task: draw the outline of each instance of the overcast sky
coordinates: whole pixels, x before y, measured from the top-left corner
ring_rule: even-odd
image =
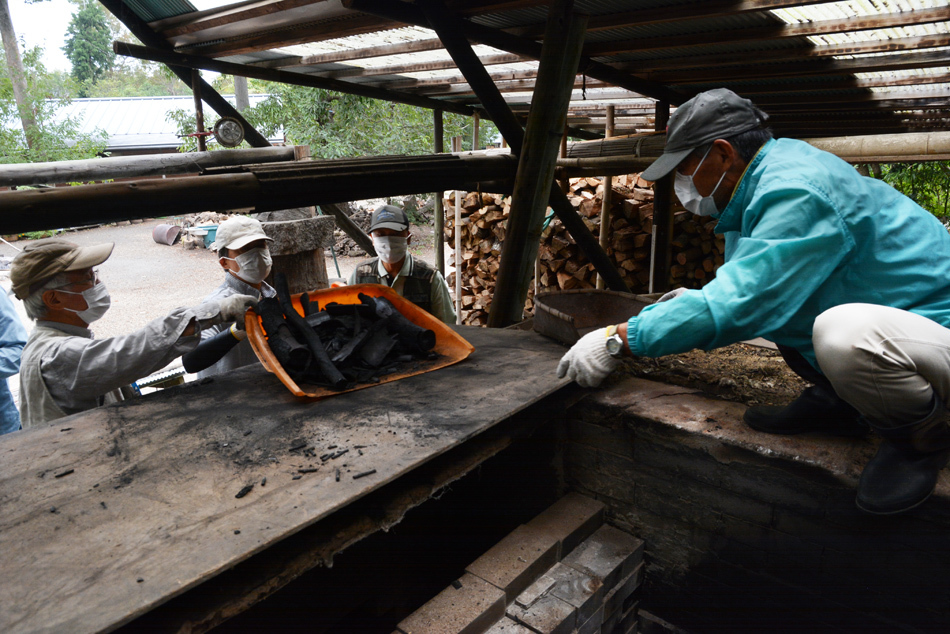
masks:
[[[45,0],[29,4],[22,0],[8,0],[12,20],[18,39],[25,40],[28,49],[38,45],[45,49],[44,63],[49,70],[69,71],[71,67],[61,48],[64,44],[67,29],[75,7],[66,0]]]

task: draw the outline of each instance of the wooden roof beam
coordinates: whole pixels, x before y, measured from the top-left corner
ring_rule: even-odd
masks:
[[[403,93],[399,93],[370,86],[278,70],[267,69],[221,61],[192,55],[186,55],[120,42],[113,42],[113,48],[116,54],[164,63],[172,67],[197,68],[228,74],[289,84],[312,87],[362,96],[436,110],[442,110],[468,116],[474,115],[475,109],[459,104]]]
[[[310,66],[323,64],[344,62],[403,54],[440,50],[444,48],[438,37],[422,40],[355,49],[305,56],[294,56],[261,62],[255,64],[272,68],[280,68]]]
[[[675,85],[694,83],[733,81],[827,75],[839,75],[950,66],[950,51],[942,49],[937,51],[910,52],[837,60],[818,60],[794,63],[753,65],[742,67],[727,67],[705,70],[683,71],[664,73],[648,73],[647,76],[656,80]]]
[[[585,54],[592,57],[614,55],[623,53],[656,51],[719,44],[732,44],[760,40],[772,40],[780,38],[791,38],[884,29],[906,26],[946,22],[948,18],[946,6],[932,9],[917,9],[913,11],[791,24],[780,23],[773,26],[699,33],[677,36],[668,36],[593,43],[585,46]]]
[[[866,42],[748,51],[733,54],[693,55],[668,59],[651,59],[614,65],[619,69],[634,73],[657,72],[672,70],[695,69],[735,65],[739,66],[787,61],[801,61],[802,59],[890,52],[911,51],[950,46],[950,33],[923,36],[870,41]]]
[[[668,101],[675,105],[683,103],[688,97],[657,82],[642,79],[582,56],[580,67],[587,75],[647,96]],[[467,40],[491,46],[497,49],[536,59],[540,58],[541,44],[533,40],[516,36],[509,33],[460,19],[459,32],[455,36],[463,35]],[[369,13],[406,23],[425,27],[429,26],[424,16],[416,6],[390,0],[343,0],[344,5],[352,9]]]
[[[387,75],[397,75],[444,70],[451,70],[457,68],[453,60],[445,60],[441,61],[427,62],[413,64],[407,64],[370,68],[363,68],[353,67],[345,69],[326,71],[318,71],[312,74],[334,78],[353,77],[367,77]],[[485,66],[531,62],[535,61],[518,55],[507,54],[480,56],[479,61]]]
[[[910,75],[902,77],[882,77],[871,79],[861,79],[845,75],[838,79],[830,81],[797,81],[774,84],[744,84],[725,81],[721,82],[716,82],[716,86],[727,87],[748,98],[753,98],[758,95],[775,95],[793,92],[813,92],[868,89],[873,88],[909,86],[919,86],[943,83],[950,83],[950,72],[932,75]]]
[[[706,18],[715,18],[753,12],[760,12],[776,9],[827,3],[828,0],[706,0],[678,6],[673,10],[666,6],[605,15],[591,16],[588,26],[588,32],[592,32],[649,25],[664,24]],[[538,38],[543,32],[543,25],[533,25],[519,29],[510,29],[514,33],[525,37]]]

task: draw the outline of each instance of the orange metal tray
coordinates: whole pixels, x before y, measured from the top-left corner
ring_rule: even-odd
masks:
[[[336,390],[315,386],[312,391],[305,391],[289,376],[273,354],[266,340],[259,315],[252,309],[248,310],[245,316],[246,331],[253,350],[265,369],[276,375],[280,380],[295,396],[306,397],[317,400],[343,393],[375,386],[439,369],[459,362],[468,357],[475,349],[471,344],[441,321],[397,294],[388,286],[372,284],[362,284],[309,292],[310,300],[318,302],[321,308],[332,302],[343,304],[359,304],[358,294],[362,293],[374,297],[382,297],[390,301],[404,316],[417,325],[435,331],[436,343],[434,350],[439,356],[434,360],[417,362],[414,371],[397,372],[381,377],[378,383],[358,384],[348,390]],[[293,307],[302,315],[303,311],[300,299],[301,294],[292,295]]]

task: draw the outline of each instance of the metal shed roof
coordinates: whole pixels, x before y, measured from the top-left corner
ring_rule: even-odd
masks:
[[[653,128],[652,103],[659,98],[678,103],[707,88],[726,86],[751,99],[772,115],[773,128],[781,135],[804,137],[950,129],[950,7],[947,0],[847,0],[841,3],[805,0],[575,0],[575,11],[589,16],[583,55],[611,71],[622,71],[623,82],[598,80],[591,66],[577,75],[568,125],[603,134],[607,104],[615,106],[618,134]],[[414,4],[397,0],[251,0],[198,12],[187,0],[100,0],[115,13],[141,17],[170,51],[342,82],[339,86],[383,89],[396,100],[403,98],[470,111],[482,105]],[[541,0],[446,0],[446,8],[468,21],[465,33],[502,94],[516,112],[526,113],[531,101],[538,63],[524,52],[543,37],[548,3]]]
[[[59,116],[69,117],[80,122],[80,132],[91,133],[102,129],[108,136],[106,151],[113,154],[135,154],[177,151],[181,143],[175,123],[167,119],[169,113],[179,109],[189,111],[194,110],[194,98],[188,96],[178,97],[83,98],[73,100],[60,111]],[[265,99],[267,95],[254,94],[249,96],[250,105],[256,105]],[[278,136],[268,139],[273,143],[282,142],[282,137]],[[235,98],[229,94],[225,98],[233,103]]]

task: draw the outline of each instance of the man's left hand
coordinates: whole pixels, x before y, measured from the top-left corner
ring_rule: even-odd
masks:
[[[583,387],[596,387],[613,371],[618,367],[620,360],[609,355],[606,346],[607,327],[589,333],[576,342],[572,348],[563,356],[558,365],[557,370],[558,379],[566,376]]]

